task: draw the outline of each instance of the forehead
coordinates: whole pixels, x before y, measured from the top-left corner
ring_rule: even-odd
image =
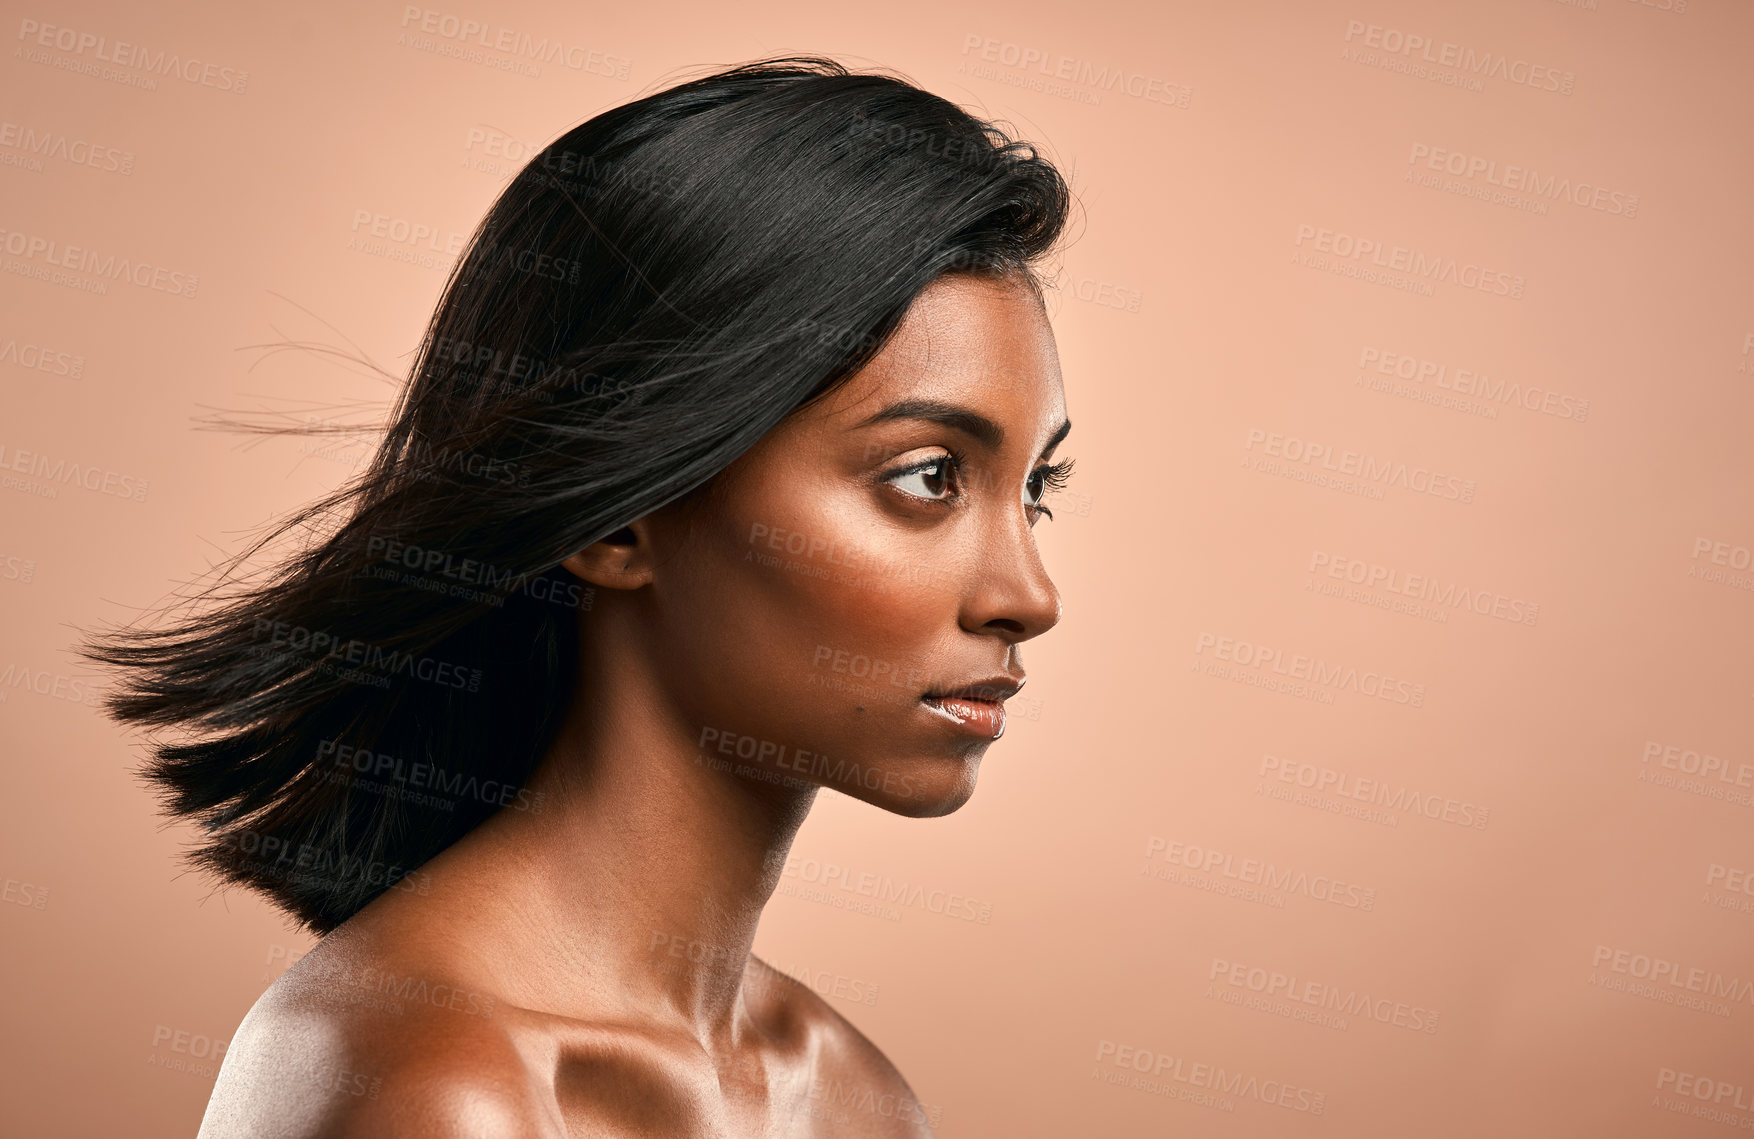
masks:
[[[952,275],[939,278],[916,298],[896,332],[870,363],[824,401],[824,424],[848,430],[886,406],[902,400],[925,399],[966,406],[998,421],[1010,437],[1037,446],[1065,417],[1063,389],[1055,343],[1045,310],[1037,294],[1025,282]]]

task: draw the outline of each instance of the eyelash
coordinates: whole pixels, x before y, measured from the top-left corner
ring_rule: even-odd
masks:
[[[946,468],[945,475],[954,482],[959,478],[966,462],[965,453],[946,447],[947,454],[886,474],[884,480],[890,482],[902,477],[942,466]],[[1030,475],[1032,480],[1039,476],[1042,482],[1041,500],[1045,500],[1051,492],[1066,488],[1076,460],[1068,458],[1055,463],[1036,468]],[[930,502],[948,502],[951,496],[940,498],[929,498],[902,491],[910,497]],[[1036,504],[1032,509],[1051,520],[1054,516],[1049,508]]]

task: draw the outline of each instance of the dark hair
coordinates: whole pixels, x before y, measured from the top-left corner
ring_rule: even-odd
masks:
[[[450,277],[371,465],[341,489],[285,519],[230,563],[234,570],[276,538],[310,537],[266,575],[201,592],[202,608],[159,629],[125,628],[91,636],[83,652],[123,673],[106,706],[119,721],[177,732],[170,743],[155,739],[144,769],[169,812],[201,822],[208,837],[189,854],[195,865],[266,893],[316,933],[328,932],[387,888],[425,888],[414,869],[503,806],[541,807],[522,786],[549,744],[574,687],[578,610],[591,592],[558,566],[566,557],[705,484],[788,415],[849,377],[887,340],[916,296],[942,273],[1021,274],[1039,289],[1032,265],[1056,244],[1071,201],[1062,175],[1030,145],[895,76],[856,73],[828,58],[766,59],[682,83],[593,117],[544,148],[495,201]]]

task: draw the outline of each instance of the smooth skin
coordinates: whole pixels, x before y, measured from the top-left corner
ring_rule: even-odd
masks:
[[[927,693],[1024,676],[1018,646],[1057,623],[1061,604],[1033,539],[1050,458],[1068,425],[1054,340],[1040,298],[1025,282],[947,275],[922,292],[885,350],[826,400],[786,419],[706,487],[569,558],[564,567],[597,590],[581,621],[581,668],[567,719],[530,783],[542,810],[502,809],[419,869],[421,889],[390,889],[321,941],[260,997],[232,1041],[199,1135],[420,1139],[600,1136],[930,1136],[925,1110],[881,1051],[814,992],[750,955],[758,922],[819,787],[827,786],[907,817],[947,815],[969,799],[989,740],[959,728],[920,700]],[[773,743],[747,759],[717,749],[732,736]]]

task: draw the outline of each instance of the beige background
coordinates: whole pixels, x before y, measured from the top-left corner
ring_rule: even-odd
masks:
[[[311,355],[250,348],[280,339],[354,345],[400,371],[438,295],[452,237],[473,226],[532,145],[691,68],[801,50],[894,69],[1043,143],[1073,176],[1083,205],[1055,308],[1079,469],[1057,520],[1037,530],[1067,607],[1062,625],[1025,653],[1032,679],[970,805],[948,819],[910,822],[825,794],[763,923],[757,950],[813,983],[896,1059],[946,1136],[1711,1136],[1754,1127],[1754,592],[1754,278],[1753,8],[1742,0],[1047,4],[753,5],[569,5],[195,5],[157,16],[125,3],[9,4],[0,73],[0,613],[0,816],[1,1114],[7,1136],[191,1135],[212,1085],[212,1047],[307,942],[263,904],[177,872],[183,829],[163,827],[130,770],[138,750],[91,708],[91,676],[66,653],[75,628],[151,605],[267,518],[336,484],[362,451],[198,431],[214,408],[312,416],[388,400],[387,385]],[[827,864],[976,899],[991,920],[973,923],[914,904],[861,913],[856,892],[807,882]],[[467,19],[564,46],[577,68],[446,38]],[[1387,480],[1325,485],[1309,444],[1387,468]],[[1385,283],[1355,274],[1359,241],[1432,270]],[[132,263],[144,284],[54,266],[70,246]],[[1333,682],[1279,690],[1300,657],[1318,659]],[[1260,997],[1275,972],[1315,1003]],[[436,236],[360,245],[375,225]],[[1286,1083],[1309,1094],[1289,1108],[1269,1103]],[[193,79],[150,70],[162,51]]]

